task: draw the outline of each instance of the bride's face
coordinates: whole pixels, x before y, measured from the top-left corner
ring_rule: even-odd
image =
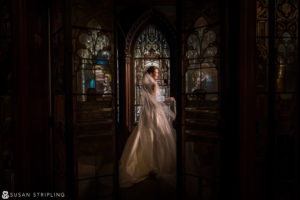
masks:
[[[159,75],[159,73],[158,69],[155,69],[153,73],[151,74],[153,78],[153,79],[157,80]]]

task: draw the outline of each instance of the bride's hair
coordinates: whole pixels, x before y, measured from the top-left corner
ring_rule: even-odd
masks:
[[[148,74],[153,73],[154,73],[155,69],[159,70],[158,69],[158,68],[154,66],[150,66],[146,71]]]

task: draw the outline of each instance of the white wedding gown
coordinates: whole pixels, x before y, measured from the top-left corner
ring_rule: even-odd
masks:
[[[176,133],[171,123],[175,117],[175,113],[163,102],[158,101],[154,94],[155,85],[158,86],[155,80],[147,73],[145,73],[143,79],[143,84],[141,92],[141,103],[142,103],[139,122],[130,135],[127,141],[119,163],[119,179],[120,187],[129,187],[145,179],[149,176],[149,173],[155,173],[157,177],[163,179],[175,187],[176,173]],[[175,104],[173,108],[177,108]]]

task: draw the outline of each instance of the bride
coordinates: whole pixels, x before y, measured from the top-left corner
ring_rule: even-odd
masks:
[[[168,182],[174,186],[176,178],[176,134],[175,130],[172,126],[172,122],[175,117],[175,113],[169,109],[168,104],[173,104],[174,108],[176,107],[174,98],[172,97],[165,101],[161,102],[158,101],[159,87],[156,81],[159,72],[157,67],[149,67],[143,77],[143,83],[141,91],[141,103],[142,103],[139,122],[130,135],[127,141],[120,160],[119,167],[119,175],[120,187],[129,187],[147,178],[151,174],[155,174],[157,178],[161,178]]]

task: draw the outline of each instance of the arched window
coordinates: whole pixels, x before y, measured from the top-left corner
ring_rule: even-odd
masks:
[[[86,101],[86,94],[90,88],[94,90],[94,92],[104,97],[111,95],[111,80],[112,82],[111,72],[108,66],[110,59],[111,55],[109,50],[110,48],[110,41],[108,37],[102,30],[100,25],[93,18],[87,25],[87,30],[80,34],[78,40],[80,49],[79,47],[76,52],[79,57],[77,60],[78,64],[75,66],[81,66],[77,69],[78,73],[77,82],[77,92],[82,95],[79,95],[79,100]]]
[[[160,86],[160,94],[161,94],[158,98],[163,101],[166,98],[170,96],[170,49],[165,37],[160,30],[158,30],[156,26],[152,25],[148,25],[140,34],[137,39],[134,46],[134,82],[134,114],[135,112],[134,120],[136,123],[139,119],[140,109],[141,104],[140,99],[140,91],[142,83],[143,74],[147,69],[148,67],[153,66],[157,67],[159,70],[159,77],[157,81]]]
[[[188,35],[185,46],[186,48],[186,52],[185,56],[187,68],[185,82],[185,91],[189,99],[192,98],[193,94],[201,93],[205,93],[205,100],[217,100],[218,98],[217,91],[218,93],[218,79],[217,64],[218,60],[216,56],[218,53],[218,48],[216,44],[216,34],[214,30],[210,29],[208,24],[204,17],[200,17],[195,23],[193,32]]]

